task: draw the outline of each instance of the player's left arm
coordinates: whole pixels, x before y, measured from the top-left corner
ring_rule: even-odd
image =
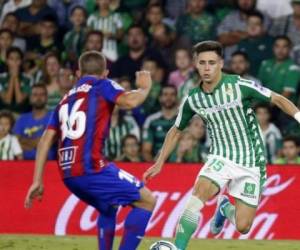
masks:
[[[300,112],[299,110],[292,102],[282,95],[272,92],[271,95],[271,103],[272,103],[282,110],[284,112],[293,117],[300,123]]]
[[[57,134],[56,130],[51,129],[47,129],[44,133],[39,142],[37,148],[37,153],[35,163],[35,168],[34,173],[33,182],[28,191],[27,194],[25,201],[25,206],[26,208],[30,208],[32,204],[32,201],[36,198],[41,199],[43,194],[44,189],[43,186],[43,178],[45,165],[47,158],[49,150],[56,138],[56,134]]]

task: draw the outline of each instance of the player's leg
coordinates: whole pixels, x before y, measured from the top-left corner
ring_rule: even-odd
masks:
[[[145,233],[145,230],[150,219],[156,203],[156,200],[150,191],[150,190],[145,187],[140,189],[140,199],[132,203],[132,209],[129,213],[125,221],[123,237],[120,246],[119,250],[131,250],[136,249]]]
[[[181,250],[186,249],[188,243],[192,235],[195,231],[198,225],[200,217],[200,210],[203,208],[206,201],[212,198],[226,185],[228,181],[226,171],[226,166],[224,162],[220,160],[213,157],[210,157],[199,173],[199,175],[194,187],[192,195],[188,201],[181,217],[178,225],[176,235],[175,244],[177,248]]]

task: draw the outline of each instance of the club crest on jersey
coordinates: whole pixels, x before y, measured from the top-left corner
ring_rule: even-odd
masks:
[[[205,109],[204,108],[200,108],[199,113],[200,116],[206,118],[207,117],[207,113]]]
[[[225,88],[225,93],[230,96],[233,95],[233,89],[231,85],[227,86]]]

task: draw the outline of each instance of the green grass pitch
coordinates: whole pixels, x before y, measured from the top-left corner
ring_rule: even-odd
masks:
[[[87,237],[83,236],[65,237],[26,235],[0,235],[0,250],[97,250],[97,242],[96,237]],[[193,239],[190,243],[188,250],[240,250],[300,250],[300,241],[284,241],[274,240],[270,241],[258,240],[211,240]],[[150,245],[160,238],[155,238],[145,237],[140,245],[139,250],[148,250]],[[117,238],[115,242],[114,249],[118,249],[119,238]],[[173,239],[165,239],[168,240],[173,241]]]

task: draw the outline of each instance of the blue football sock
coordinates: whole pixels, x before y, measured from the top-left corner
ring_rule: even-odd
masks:
[[[152,214],[153,213],[149,211],[141,208],[133,208],[128,215],[125,222],[125,228],[123,237],[120,246],[119,250],[134,250],[136,249],[145,233],[145,230],[149,220]]]
[[[111,250],[113,246],[113,241],[115,233],[116,217],[117,210],[116,208],[112,208],[108,211],[110,212],[100,214],[100,215],[97,222],[98,230],[98,239],[99,249],[104,250]]]

